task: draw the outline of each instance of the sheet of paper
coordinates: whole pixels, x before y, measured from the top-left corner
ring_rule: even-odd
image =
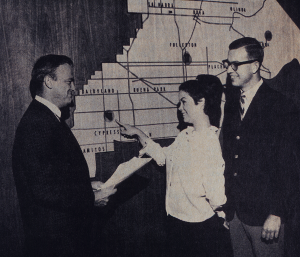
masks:
[[[132,159],[124,163],[120,164],[116,170],[113,174],[101,187],[101,188],[105,188],[113,186],[114,187],[126,179],[146,164],[152,160],[152,158],[141,158],[133,157]]]

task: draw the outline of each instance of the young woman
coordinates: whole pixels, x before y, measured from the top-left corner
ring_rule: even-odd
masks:
[[[140,130],[132,126],[120,123],[122,134],[130,137],[137,136],[143,147],[139,155],[148,154],[160,165],[166,165],[167,175],[166,200],[167,224],[167,237],[169,256],[191,257],[196,256],[206,257],[231,256],[231,247],[228,230],[223,226],[224,219],[219,217],[225,213],[221,212],[218,217],[217,213],[226,201],[224,185],[224,162],[217,133],[221,114],[220,108],[222,91],[222,84],[217,77],[210,75],[199,75],[197,79],[185,82],[179,86],[179,110],[183,117],[184,122],[190,124],[187,128],[181,131],[173,143],[168,147],[161,147]]]

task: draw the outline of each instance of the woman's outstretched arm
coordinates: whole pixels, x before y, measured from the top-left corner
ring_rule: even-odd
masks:
[[[121,123],[122,122],[116,120],[116,122],[121,128],[121,133],[123,136],[132,138],[137,136],[143,148],[143,149],[140,150],[140,156],[144,156],[142,155],[147,154],[150,156],[156,161],[158,165],[162,166],[165,165],[165,161],[166,157],[165,158],[164,148],[163,148],[157,143],[156,143],[144,133],[144,132],[137,128],[133,126],[127,124]]]

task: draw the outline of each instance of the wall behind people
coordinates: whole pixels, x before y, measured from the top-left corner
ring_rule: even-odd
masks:
[[[41,56],[50,53],[67,55],[74,61],[76,84],[78,89],[84,84],[96,70],[101,70],[101,62],[114,62],[117,53],[123,53],[123,45],[129,44],[130,38],[135,36],[135,29],[141,27],[141,16],[133,14],[127,14],[127,1],[111,0],[28,0],[24,1],[10,0],[0,0],[0,91],[0,204],[1,208],[0,215],[0,256],[21,256],[21,251],[23,239],[23,233],[17,197],[11,167],[11,151],[17,124],[31,101],[29,90],[30,75],[33,63]],[[297,0],[279,0],[283,7],[297,13],[290,3],[294,4]],[[117,225],[113,232],[118,235],[117,228],[122,227]],[[161,178],[161,173],[154,176]],[[293,20],[297,22],[297,15]],[[150,189],[156,188],[154,184]],[[134,204],[135,208],[139,203]],[[161,187],[161,192],[165,191]],[[104,232],[109,234],[108,230]]]
[[[129,29],[132,27],[137,28],[139,21],[137,15],[127,15],[126,11],[127,1],[109,0],[30,0],[22,1],[0,0],[0,7],[0,77],[0,184],[0,204],[1,208],[0,215],[0,256],[21,256],[21,251],[23,239],[23,234],[16,191],[12,174],[11,161],[11,153],[16,127],[31,100],[29,89],[30,75],[34,61],[41,56],[52,53],[67,55],[75,62],[75,82],[78,89],[83,85],[95,70],[101,70],[101,63],[114,61],[116,54],[123,51],[123,45],[128,43],[130,37],[134,37],[135,29]]]

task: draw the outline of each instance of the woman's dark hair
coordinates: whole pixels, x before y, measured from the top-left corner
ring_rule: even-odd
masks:
[[[43,56],[38,59],[34,65],[31,76],[30,87],[30,92],[33,99],[38,93],[39,95],[42,91],[42,87],[44,80],[45,76],[49,75],[50,76],[55,80],[56,80],[56,76],[55,72],[57,68],[61,65],[65,64],[69,64],[72,68],[73,67],[73,63],[71,59],[69,57],[62,55],[56,55],[53,54],[49,55]]]
[[[183,91],[189,94],[194,100],[195,104],[198,104],[199,100],[204,98],[205,100],[204,112],[209,118],[210,124],[216,127],[219,127],[220,120],[221,114],[221,99],[223,90],[223,86],[221,82],[218,77],[211,75],[202,74],[197,76],[197,80],[190,80],[183,83],[179,86],[179,91]]]

